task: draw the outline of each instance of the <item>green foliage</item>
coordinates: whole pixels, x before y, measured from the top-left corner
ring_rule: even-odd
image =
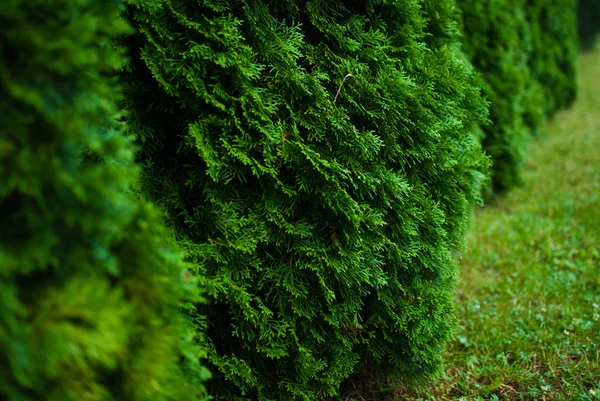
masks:
[[[477,71],[481,74],[481,84],[490,103],[490,124],[484,127],[483,147],[493,160],[492,174],[493,186],[496,191],[503,191],[521,182],[521,169],[532,129],[537,130],[543,121],[543,114],[539,86],[532,77],[528,65],[529,50],[526,44],[528,28],[522,1],[494,0],[459,0],[458,4],[462,12],[462,18],[465,49]]]
[[[594,37],[600,33],[600,2],[596,0],[578,0],[578,31],[580,40],[584,48],[591,47],[594,41]]]
[[[526,14],[531,26],[532,50],[530,57],[529,64],[533,77],[542,85],[546,108],[545,106],[546,115],[550,116],[559,110],[570,106],[575,100],[577,91],[576,84],[576,64],[579,49],[577,37],[577,7],[576,0],[526,0]]]
[[[461,326],[446,355],[447,374],[437,382],[414,391],[398,391],[396,401],[525,400],[587,401],[598,400],[600,396],[600,344],[597,340],[600,329],[600,204],[600,151],[600,73],[600,51],[580,56],[578,100],[572,109],[561,114],[543,129],[543,134],[531,148],[522,188],[516,188],[497,201],[474,213],[471,230],[468,235],[468,252],[463,255],[457,289],[457,302]]]
[[[575,76],[575,67],[577,52],[577,40],[575,34],[575,4],[573,0],[481,0],[457,0],[462,14],[465,49],[477,71],[481,74],[481,83],[490,103],[490,114],[491,124],[484,127],[483,148],[493,159],[492,175],[493,189],[499,193],[521,183],[521,171],[529,140],[532,134],[537,134],[545,119],[559,109],[569,106],[574,100],[576,91]]]
[[[199,351],[192,344],[191,332],[176,305],[199,300],[193,291],[194,280],[185,277],[185,268],[178,255],[168,251],[161,239],[160,219],[149,205],[135,200],[129,186],[135,176],[134,149],[116,122],[119,97],[113,76],[124,60],[111,46],[111,40],[130,31],[115,3],[91,0],[7,0],[0,9],[0,107],[0,271],[0,398],[11,401],[44,400],[66,401],[135,400],[199,400],[206,372],[198,366]]]
[[[207,359],[216,376],[210,383],[210,393],[220,400],[321,399],[338,393],[341,381],[353,372],[368,371],[379,377],[423,378],[438,371],[443,344],[450,338],[454,317],[451,299],[456,267],[452,252],[463,245],[461,240],[471,202],[478,199],[487,164],[474,133],[487,114],[468,63],[459,51],[453,1],[356,1],[203,1],[195,3],[174,0],[132,1],[129,15],[139,33],[126,41],[134,60],[130,71],[126,72],[128,125],[142,148],[144,193],[167,210],[171,227],[213,303],[200,309],[209,316],[199,332],[206,330],[210,346]]]

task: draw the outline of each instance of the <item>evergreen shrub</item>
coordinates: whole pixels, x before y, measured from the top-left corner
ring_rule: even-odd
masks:
[[[119,96],[114,75],[124,61],[111,45],[112,39],[130,31],[116,3],[92,0],[8,0],[0,8],[0,212],[0,399],[12,401],[189,400],[201,399],[206,372],[197,364],[200,354],[177,307],[198,299],[195,280],[186,277],[186,268],[179,256],[165,248],[160,218],[150,206],[132,198],[130,186],[135,174],[134,149],[117,122]]]
[[[542,105],[533,98],[539,89],[528,68],[528,50],[526,44],[528,30],[523,3],[519,1],[499,0],[457,0],[461,10],[464,48],[481,78],[481,84],[490,103],[490,124],[484,126],[483,149],[492,157],[493,163],[491,173],[494,190],[499,191],[506,190],[521,182],[521,168],[532,129],[537,129],[543,120]]]
[[[452,0],[340,1],[130,1],[129,17],[139,33],[126,41],[134,63],[125,74],[129,129],[140,145],[144,193],[167,210],[171,228],[206,290],[211,305],[198,307],[207,317],[206,332],[209,350],[206,361],[214,374],[208,390],[218,400],[323,399],[338,393],[342,381],[353,372],[368,372],[380,377],[423,378],[438,371],[443,344],[449,339],[454,322],[452,295],[456,265],[452,251],[459,249],[471,203],[477,201],[488,163],[474,132],[486,117],[486,105],[474,83],[472,68],[459,49],[455,7]]]
[[[596,0],[578,0],[578,28],[579,38],[582,45],[585,48],[591,47],[594,43],[594,39],[600,32],[600,1]]]
[[[545,102],[545,115],[549,117],[559,110],[570,106],[574,102],[577,93],[576,70],[579,49],[577,31],[577,5],[576,0],[526,0],[526,15],[529,21],[532,33],[532,50],[529,60],[529,64],[533,77],[542,85]]]
[[[481,84],[490,103],[490,124],[484,127],[483,148],[493,159],[492,175],[493,191],[500,192],[510,189],[521,181],[521,169],[530,137],[538,133],[546,119],[559,109],[569,106],[574,100],[576,92],[575,72],[577,51],[577,39],[575,33],[575,14],[576,6],[574,0],[479,0],[457,0],[461,10],[465,49],[475,68],[481,74]]]

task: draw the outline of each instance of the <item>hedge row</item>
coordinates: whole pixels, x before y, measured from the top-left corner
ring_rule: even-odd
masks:
[[[199,301],[193,278],[186,278],[186,268],[179,255],[165,249],[161,218],[148,204],[132,198],[130,186],[135,174],[134,149],[119,125],[114,75],[124,61],[109,43],[113,38],[130,32],[114,4],[93,0],[17,0],[4,3],[0,9],[0,134],[0,372],[0,398],[8,401],[195,400],[203,397],[202,381],[208,375],[198,364],[200,353],[177,306]]]
[[[478,199],[487,164],[474,133],[487,114],[470,67],[459,48],[459,35],[453,1],[259,1],[255,2],[205,1],[195,5],[173,0],[132,2],[131,16],[138,34],[129,44],[134,66],[127,79],[129,130],[142,147],[145,194],[169,212],[169,225],[205,284],[211,305],[201,309],[208,317],[208,363],[214,375],[209,392],[219,400],[323,399],[338,394],[342,381],[355,371],[383,378],[419,378],[438,372],[443,344],[450,338],[454,319],[452,295],[456,265],[452,252],[460,247],[471,203]]]
[[[572,104],[576,94],[576,82],[575,75],[577,52],[576,21],[576,0],[457,0],[461,10],[465,49],[481,78],[481,85],[490,103],[490,124],[484,127],[483,149],[493,158],[492,174],[493,191],[503,192],[520,183],[522,166],[530,137],[538,132],[546,118],[552,116],[555,112]]]
[[[596,0],[578,0],[578,31],[580,40],[584,48],[588,48],[593,46],[595,37],[600,33],[600,2]]]
[[[495,163],[493,178],[497,190],[516,184],[527,138],[552,113],[574,98],[574,5],[568,0],[459,0],[462,17],[454,0],[274,1],[202,0],[10,0],[0,8],[0,177],[0,318],[0,398],[12,400],[201,400],[208,394],[219,400],[327,399],[339,395],[349,375],[385,380],[421,380],[439,372],[443,344],[450,339],[455,321],[452,298],[456,269],[455,252],[460,251],[471,205],[479,200],[490,163],[482,144]],[[149,202],[166,212],[161,217]],[[187,263],[169,247],[181,251]]]
[[[544,90],[545,107],[546,115],[551,116],[558,111],[571,105],[576,97],[576,71],[577,57],[579,49],[577,31],[577,0],[526,0],[526,13],[531,26],[533,47],[529,63],[533,76],[542,86]]]

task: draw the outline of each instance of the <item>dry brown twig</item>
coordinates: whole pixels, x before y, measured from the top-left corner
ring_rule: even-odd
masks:
[[[343,80],[340,85],[338,89],[334,98],[334,103],[335,103],[341,90],[343,86],[343,85],[348,77],[353,77],[353,75],[349,73],[343,78]]]

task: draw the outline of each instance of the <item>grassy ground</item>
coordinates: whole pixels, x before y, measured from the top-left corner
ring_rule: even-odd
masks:
[[[399,391],[396,400],[600,400],[600,178],[600,51],[581,56],[579,100],[573,108],[558,115],[547,127],[543,136],[532,144],[524,185],[475,214],[469,240],[469,251],[462,260],[457,293],[461,324],[456,341],[448,347],[446,375],[432,386],[411,392]]]

